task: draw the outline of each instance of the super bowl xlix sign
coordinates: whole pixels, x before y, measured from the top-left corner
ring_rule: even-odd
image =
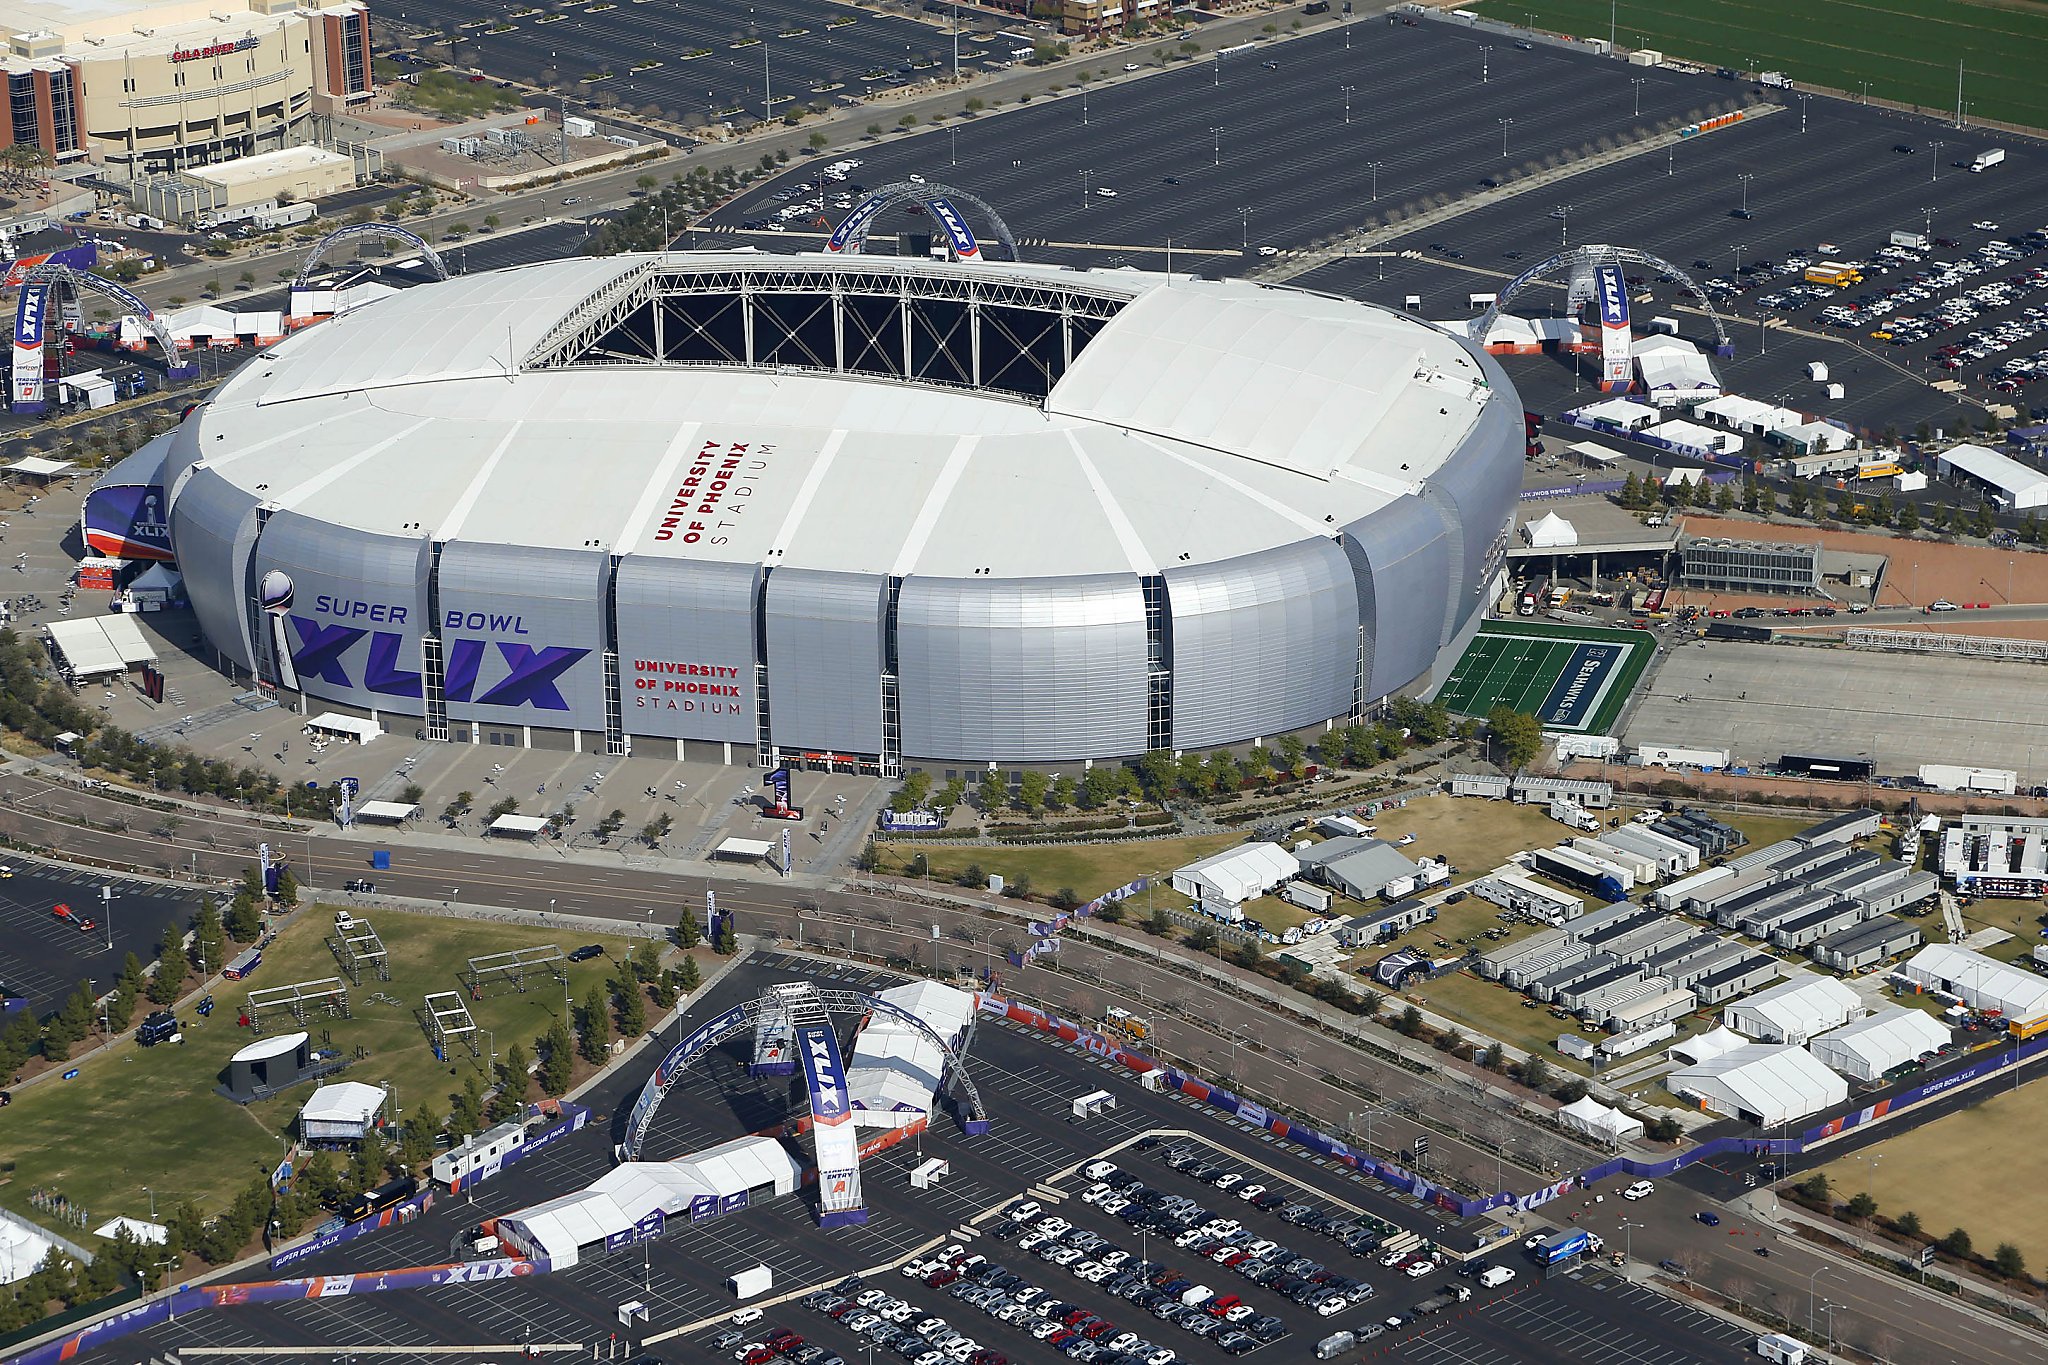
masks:
[[[257,47],[259,39],[252,35],[230,42],[216,43],[197,48],[186,48],[174,49],[170,55],[171,62],[178,63],[217,58]]]

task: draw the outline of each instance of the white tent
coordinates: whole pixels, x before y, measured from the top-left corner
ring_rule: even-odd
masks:
[[[497,817],[485,831],[490,836],[505,836],[532,839],[546,831],[550,822],[549,817],[524,816],[509,814]]]
[[[1566,1127],[1593,1137],[1612,1146],[1641,1137],[1646,1130],[1641,1122],[1587,1096],[1558,1110],[1557,1119]]]
[[[1748,1044],[1748,1040],[1726,1028],[1718,1028],[1694,1037],[1675,1043],[1668,1050],[1668,1056],[1678,1062],[1695,1065],[1704,1064]]]
[[[415,803],[380,801],[370,801],[354,808],[354,815],[357,820],[390,823],[401,823],[417,816],[422,808]]]
[[[584,1190],[549,1200],[497,1219],[498,1235],[521,1254],[549,1259],[557,1271],[576,1264],[585,1248],[601,1248],[608,1237],[627,1232],[658,1209],[665,1215],[687,1213],[694,1217],[743,1206],[753,1199],[788,1195],[796,1190],[802,1171],[779,1141],[761,1135],[734,1139],[674,1162],[628,1162],[612,1168]]]
[[[1811,1038],[1856,1018],[1862,1011],[1860,996],[1835,978],[1805,972],[1792,974],[1787,980],[1723,1007],[1722,1024],[1756,1041],[1802,1045]]]
[[[885,1011],[872,1011],[857,1035],[847,1065],[847,1091],[857,1127],[901,1127],[929,1114],[946,1075],[946,1056],[923,1033]],[[914,982],[879,993],[879,999],[911,1012],[950,1046],[956,1045],[975,1013],[972,995],[936,982]]]
[[[158,1223],[119,1216],[94,1229],[95,1235],[111,1240],[117,1238],[124,1231],[136,1241],[144,1245],[164,1245],[168,1240],[168,1227]]]
[[[1524,524],[1521,529],[1524,540],[1532,548],[1559,548],[1579,545],[1578,533],[1572,523],[1555,512],[1551,511],[1537,521]]]
[[[1808,1048],[1821,1062],[1857,1081],[1877,1082],[1892,1068],[1939,1048],[1950,1040],[1949,1030],[1926,1012],[1902,1006],[1893,1006],[1814,1038]]]
[[[120,651],[108,637],[97,617],[52,621],[45,628],[48,641],[61,657],[63,668],[72,678],[81,680],[119,675],[128,671]]]
[[[35,1231],[10,1219],[0,1222],[0,1283],[13,1283],[32,1275],[55,1243]]]
[[[373,1124],[387,1097],[384,1089],[359,1082],[346,1081],[320,1085],[303,1106],[299,1118],[301,1136],[308,1141],[360,1141]]]
[[[1901,973],[1916,985],[1954,996],[1975,1009],[1996,1010],[2008,1019],[2027,1020],[2048,1013],[2048,979],[1955,945],[1939,944],[1926,946],[1900,966]]]
[[[1742,449],[1742,438],[1732,432],[1721,431],[1682,419],[1672,419],[1645,430],[1644,435],[1654,437],[1677,446],[1724,454],[1734,453]]]
[[[1740,1047],[1703,1064],[1679,1069],[1666,1077],[1665,1087],[1674,1094],[1691,1098],[1711,1112],[1746,1120],[1766,1128],[1814,1114],[1848,1098],[1847,1082],[1801,1047],[1758,1043]]]
[[[126,667],[133,668],[156,663],[158,656],[135,621],[127,615],[111,615],[97,618],[96,622]]]
[[[367,745],[385,732],[375,721],[326,710],[309,718],[302,727],[302,733],[318,738],[337,738]]]
[[[1576,410],[1572,416],[1580,419],[1605,423],[1631,431],[1647,426],[1658,420],[1660,414],[1656,408],[1647,404],[1624,399],[1610,399],[1597,402]]]
[[[1236,907],[1293,878],[1300,868],[1295,857],[1277,844],[1263,842],[1241,845],[1209,856],[1175,870],[1171,879],[1174,890],[1210,907]]]

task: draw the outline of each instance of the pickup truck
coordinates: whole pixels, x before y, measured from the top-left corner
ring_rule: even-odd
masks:
[[[1417,1316],[1425,1316],[1434,1314],[1459,1303],[1469,1301],[1472,1296],[1472,1291],[1469,1287],[1461,1285],[1448,1286],[1437,1294],[1418,1303],[1412,1310]]]

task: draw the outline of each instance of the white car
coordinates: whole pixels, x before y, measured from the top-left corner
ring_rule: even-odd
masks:
[[[1036,1201],[1025,1199],[1011,1206],[1006,1212],[1007,1217],[1020,1223],[1034,1220],[1041,1211],[1041,1205]]]
[[[1118,193],[1115,189],[1107,187],[1097,187],[1095,192],[1099,197],[1116,198]]]
[[[1424,1259],[1413,1262],[1405,1268],[1404,1273],[1408,1278],[1419,1279],[1433,1272],[1436,1268],[1434,1262],[1428,1259]]]
[[[1971,225],[1974,229],[1987,232],[1995,232],[1999,230],[1999,226],[1996,222],[1985,220],[1978,220]]]
[[[1255,1199],[1266,1191],[1266,1186],[1260,1183],[1250,1183],[1239,1186],[1235,1191],[1238,1197],[1247,1201]]]
[[[1346,1310],[1349,1306],[1348,1300],[1341,1296],[1337,1296],[1320,1303],[1315,1310],[1319,1316],[1329,1317]]]
[[[929,1262],[919,1259],[914,1259],[905,1263],[901,1269],[901,1273],[904,1277],[918,1279],[930,1274],[936,1268]]]
[[[1140,68],[1137,63],[1126,63],[1124,67],[1125,72],[1137,72]]]
[[[1639,1180],[1626,1188],[1623,1192],[1623,1197],[1631,1201],[1643,1199],[1654,1193],[1655,1187],[1653,1183],[1647,1180]]]
[[[736,1326],[743,1326],[760,1320],[764,1315],[764,1311],[757,1307],[748,1307],[737,1311],[730,1316],[729,1322]]]
[[[1242,1176],[1234,1172],[1227,1172],[1217,1177],[1212,1183],[1217,1189],[1227,1191],[1242,1183]]]
[[[1279,250],[1276,246],[1268,245],[1262,245],[1258,253],[1262,257],[1272,257],[1279,255]]]
[[[1106,1184],[1098,1183],[1089,1187],[1081,1196],[1082,1202],[1091,1205],[1097,1205],[1113,1192],[1111,1187]]]
[[[1098,1160],[1087,1165],[1083,1171],[1084,1177],[1092,1181],[1100,1181],[1117,1172],[1119,1168],[1112,1162],[1105,1160]]]
[[[1044,1218],[1037,1226],[1040,1232],[1052,1237],[1061,1237],[1072,1229],[1072,1224],[1066,1220],[1057,1216]]]

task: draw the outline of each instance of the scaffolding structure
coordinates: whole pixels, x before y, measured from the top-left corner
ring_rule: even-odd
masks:
[[[527,991],[529,978],[543,972],[566,992],[568,981],[564,954],[557,945],[549,944],[469,958],[459,978],[471,999],[480,999],[486,985],[509,985],[523,994]]]
[[[2048,641],[2003,637],[1986,637],[1927,632],[1857,628],[1845,632],[1845,642],[1852,647],[1885,651],[1981,658],[2036,663],[2048,662]]]
[[[357,987],[362,984],[362,973],[367,967],[380,981],[389,981],[391,977],[388,954],[374,928],[365,920],[357,918],[349,930],[338,929],[326,942],[341,969]]]
[[[474,1059],[481,1057],[481,1041],[477,1027],[461,995],[455,992],[428,993],[425,997],[425,1016],[429,1035],[437,1060],[447,1061],[452,1040],[462,1042]]]
[[[254,990],[249,993],[241,1010],[253,1032],[261,1036],[269,1019],[286,1012],[298,1024],[307,1024],[313,1010],[322,1008],[330,1017],[351,1018],[348,984],[337,976]]]

